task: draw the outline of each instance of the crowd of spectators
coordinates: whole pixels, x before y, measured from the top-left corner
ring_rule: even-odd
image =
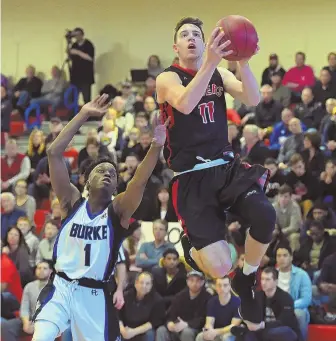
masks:
[[[124,340],[145,341],[194,341],[307,340],[308,323],[336,324],[336,53],[328,54],[328,64],[317,73],[307,64],[305,54],[299,51],[295,56],[295,65],[287,71],[282,67],[278,55],[272,54],[261,78],[261,102],[255,107],[247,107],[238,101],[228,110],[229,138],[235,152],[251,164],[261,164],[270,170],[270,180],[266,194],[276,210],[277,219],[272,241],[266,253],[258,273],[259,298],[265,312],[263,329],[251,332],[245,328],[238,313],[239,299],[231,290],[231,280],[237,267],[242,267],[245,235],[248,227],[235,216],[228,216],[226,229],[234,266],[226,278],[213,280],[189,268],[183,257],[167,239],[168,224],[177,221],[169,193],[169,182],[173,175],[162,157],[158,162],[145,190],[143,201],[134,216],[134,234],[123,242],[127,275],[124,287],[124,304],[119,313],[121,335]],[[26,154],[19,153],[17,140],[7,136],[1,161],[1,231],[2,239],[1,272],[2,322],[1,327],[7,341],[18,340],[20,336],[33,333],[34,327],[31,318],[38,293],[45,283],[52,269],[52,250],[61,221],[60,207],[51,187],[46,149],[65,125],[56,114],[66,83],[57,67],[53,67],[51,79],[43,83],[35,74],[35,67],[29,66],[24,77],[11,89],[3,76],[1,82],[2,114],[2,131],[7,133],[12,110],[23,110],[30,101],[48,105],[50,133],[46,136],[40,129],[31,130]],[[148,60],[149,76],[143,87],[136,87],[128,81],[122,82],[119,91],[113,85],[106,85],[113,104],[98,126],[87,131],[85,143],[79,151],[70,144],[64,156],[72,183],[86,196],[84,172],[90,162],[102,156],[111,157],[118,165],[119,179],[118,192],[123,192],[149,149],[152,137],[152,126],[159,113],[155,97],[155,77],[163,70],[159,58],[153,55]],[[153,222],[153,241],[141,243],[141,221]],[[41,210],[49,211],[38,228],[36,213]],[[231,63],[229,68],[239,80],[239,69]],[[62,335],[65,341],[71,339],[71,330]]]

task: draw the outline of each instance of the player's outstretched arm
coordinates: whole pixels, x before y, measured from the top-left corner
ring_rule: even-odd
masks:
[[[115,210],[119,214],[122,227],[128,228],[130,219],[140,204],[141,202],[146,185],[156,165],[161,153],[166,137],[166,128],[169,123],[169,119],[163,124],[157,125],[154,132],[154,137],[151,146],[144,159],[137,168],[137,169],[133,178],[128,185],[126,191],[117,195],[113,202]]]
[[[48,160],[50,172],[51,185],[56,195],[60,202],[62,210],[62,215],[66,216],[68,211],[80,197],[80,193],[76,187],[71,184],[68,172],[63,155],[63,154],[73,137],[87,119],[91,116],[102,116],[107,110],[109,106],[105,103],[108,97],[107,95],[103,95],[95,99],[95,100],[84,105],[80,111],[63,129],[47,150]]]

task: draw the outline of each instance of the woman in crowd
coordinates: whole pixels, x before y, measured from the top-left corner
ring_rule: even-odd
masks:
[[[40,160],[46,156],[46,148],[44,140],[44,135],[42,131],[37,129],[34,129],[31,133],[29,137],[28,144],[27,156],[28,156],[31,162],[31,172],[33,172],[36,168]]]
[[[24,211],[31,223],[32,222],[34,221],[34,217],[36,210],[36,201],[34,197],[27,194],[27,190],[28,186],[26,181],[24,180],[18,180],[16,184],[14,189],[15,193],[16,207]]]

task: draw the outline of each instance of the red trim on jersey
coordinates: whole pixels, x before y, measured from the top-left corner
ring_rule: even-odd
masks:
[[[177,64],[175,64],[171,65],[193,76],[195,76],[197,72],[197,70],[190,69],[181,67],[181,66]]]
[[[170,168],[171,164],[171,160],[172,152],[170,141],[169,129],[173,127],[175,122],[174,121],[174,115],[172,106],[166,102],[162,104],[159,104],[159,108],[160,108],[162,124],[170,117],[170,121],[168,126],[166,130],[166,146],[169,151],[169,155],[167,159],[167,163]]]
[[[179,181],[178,179],[174,181],[172,185],[172,201],[175,212],[180,222],[185,233],[186,235],[187,233],[187,228],[185,222],[185,221],[179,213],[178,208],[177,199],[178,201],[178,191]]]

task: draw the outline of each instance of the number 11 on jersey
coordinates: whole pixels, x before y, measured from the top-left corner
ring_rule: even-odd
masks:
[[[211,102],[203,103],[199,104],[198,106],[200,114],[202,118],[203,124],[207,124],[209,119],[210,124],[211,123],[215,122],[214,119],[214,101],[209,101]]]

